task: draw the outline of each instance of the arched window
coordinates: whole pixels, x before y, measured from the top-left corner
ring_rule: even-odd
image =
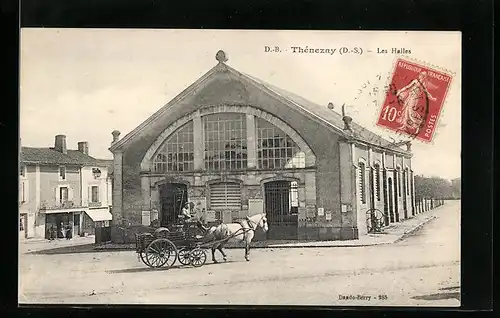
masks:
[[[380,180],[380,165],[377,163],[375,163],[374,166],[374,187],[375,197],[377,201],[380,201],[381,196],[380,195],[380,188],[379,184]]]
[[[366,170],[365,163],[361,162],[359,164],[359,181],[360,199],[362,203],[362,204],[366,204],[366,194],[365,183],[366,173],[365,168]]]
[[[300,168],[305,168],[305,153],[301,151],[297,144],[285,133],[280,129],[267,121],[257,117],[257,151],[258,167],[262,169]]]
[[[241,188],[239,183],[227,182],[221,182],[219,183],[215,183],[210,185],[210,210],[241,210]]]
[[[192,171],[194,168],[193,122],[190,121],[170,135],[160,148],[160,149],[154,157],[152,171],[160,173],[175,171]]]
[[[244,169],[247,167],[247,148],[246,119],[245,114],[231,113],[220,113],[209,115],[203,117],[204,133],[205,169],[213,171],[220,171]]]

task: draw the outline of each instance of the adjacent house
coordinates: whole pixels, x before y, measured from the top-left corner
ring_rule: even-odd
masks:
[[[372,212],[376,209],[384,214],[382,222],[386,225],[411,217],[417,213],[415,208],[411,145],[407,142],[405,150],[355,123],[351,117],[330,106],[319,105],[230,67],[224,52],[220,51],[216,54],[216,65],[153,115],[120,140],[120,131],[113,131],[113,141],[109,150],[114,154],[113,215],[112,238],[115,243],[126,240],[119,225],[124,221],[139,225],[148,225],[156,216],[164,227],[174,223],[184,203],[188,201],[194,202],[205,220],[231,222],[254,214],[266,212],[270,230],[263,239],[350,240],[367,234],[372,223]]]
[[[20,147],[19,186],[20,236],[28,238],[47,238],[50,230],[62,236],[62,229],[71,226],[73,236],[82,236],[94,233],[96,226],[108,226],[112,216],[110,212],[112,199],[111,181],[108,173],[109,161],[96,159],[89,155],[89,147],[88,142],[79,142],[77,150],[67,149],[66,136],[62,135],[56,135],[54,147],[46,148]]]

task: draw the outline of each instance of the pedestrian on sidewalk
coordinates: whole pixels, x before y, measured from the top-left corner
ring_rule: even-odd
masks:
[[[65,238],[65,231],[66,233],[65,228],[63,222],[61,222],[60,225],[60,231],[59,229],[61,236],[60,238]]]
[[[54,235],[54,230],[53,226],[50,226],[47,230],[47,240],[48,238],[50,242],[51,241],[54,239],[53,233]]]
[[[72,238],[72,229],[71,225],[68,225],[66,229],[66,239],[69,240]]]
[[[53,224],[51,227],[51,239],[54,240],[57,238],[57,229]]]

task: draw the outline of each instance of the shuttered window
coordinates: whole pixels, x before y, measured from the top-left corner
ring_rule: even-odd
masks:
[[[212,210],[241,210],[241,189],[240,184],[236,183],[218,183],[210,185],[210,206]]]
[[[365,169],[365,164],[361,162],[359,164],[359,178],[358,176],[360,195],[360,199],[362,203],[362,204],[366,204],[366,198],[365,179],[366,172]]]
[[[97,186],[92,186],[91,189],[91,202],[99,202],[99,187]]]
[[[63,204],[68,201],[69,201],[69,191],[68,187],[61,187],[59,188],[60,194],[59,199],[60,197],[60,203]]]

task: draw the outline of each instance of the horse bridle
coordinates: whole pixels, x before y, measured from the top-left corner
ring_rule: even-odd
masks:
[[[249,225],[251,230],[255,231],[257,228],[259,224],[264,218],[265,216],[264,214],[259,221],[259,222],[255,222],[251,220],[249,216],[246,217],[247,222]],[[255,228],[253,228],[252,224],[255,224]]]

